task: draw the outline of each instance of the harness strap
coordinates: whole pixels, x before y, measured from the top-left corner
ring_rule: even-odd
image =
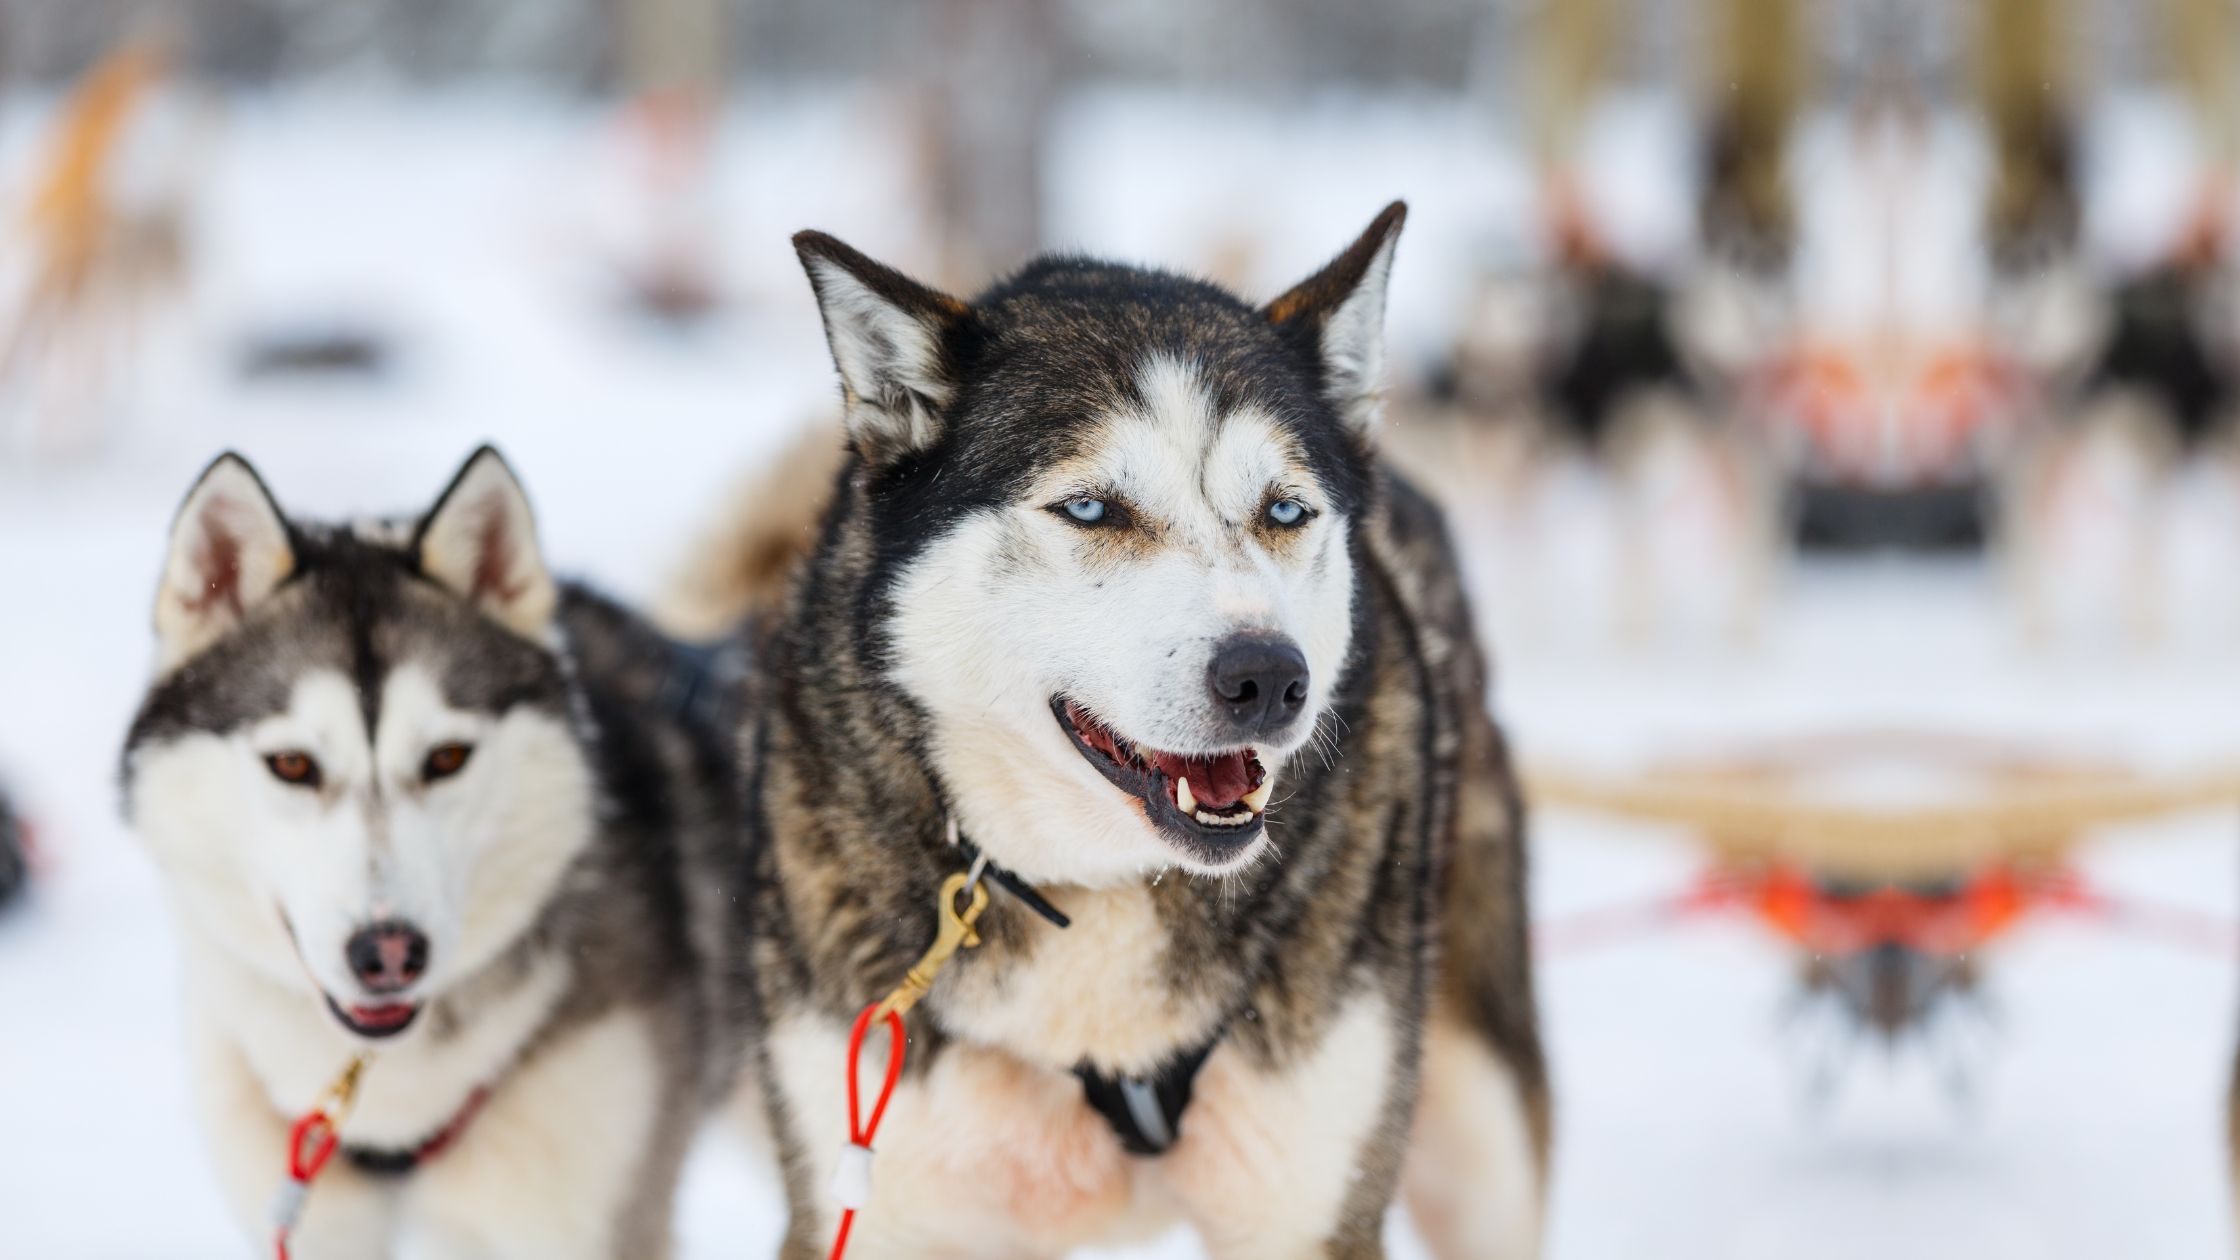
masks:
[[[1182,1120],[1192,1098],[1195,1078],[1226,1029],[1210,1040],[1145,1076],[1105,1074],[1086,1064],[1074,1069],[1089,1105],[1106,1119],[1128,1152],[1141,1156],[1159,1156],[1171,1149],[1181,1135]]]
[[[456,1114],[431,1136],[415,1146],[404,1148],[389,1148],[349,1145],[342,1146],[339,1153],[358,1171],[377,1176],[403,1176],[439,1155],[460,1137],[487,1100],[489,1088],[483,1087],[475,1090]]]

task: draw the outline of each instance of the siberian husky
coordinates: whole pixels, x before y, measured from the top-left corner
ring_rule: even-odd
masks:
[[[355,1057],[371,1054],[336,1157],[312,1186],[291,1249],[296,1260],[389,1255],[655,1258],[667,1250],[673,1186],[705,1104],[726,1089],[740,1054],[743,857],[733,736],[738,710],[698,664],[616,605],[548,574],[524,493],[502,458],[485,448],[420,519],[323,526],[284,516],[246,461],[228,453],[202,474],[177,516],[155,606],[157,668],[122,755],[126,810],[166,876],[181,952],[194,1089],[223,1190],[260,1246],[270,1246],[268,1205],[286,1170],[291,1125]]]
[[[1481,1260],[1536,1255],[1550,1114],[1528,960],[1520,809],[1502,738],[1486,712],[1487,677],[1441,520],[1375,453],[1385,288],[1405,210],[1394,204],[1327,267],[1263,307],[1196,279],[1071,257],[1042,258],[968,302],[933,290],[818,232],[796,236],[838,368],[850,449],[815,547],[776,613],[746,762],[758,879],[751,969],[762,1015],[755,1051],[792,1204],[786,1258],[825,1257],[840,1219],[826,1182],[850,1141],[845,1067],[851,1021],[929,946],[944,877],[974,869],[999,885],[977,931],[910,1016],[906,1072],[885,1118],[850,1257],[1052,1256],[1189,1222],[1215,1256],[1380,1256],[1387,1206],[1403,1192],[1436,1255]],[[883,1039],[873,1036],[860,1071],[876,1093]]]

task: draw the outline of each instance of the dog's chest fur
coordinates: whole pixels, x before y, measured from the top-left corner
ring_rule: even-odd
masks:
[[[1169,928],[1150,888],[1128,887],[1101,890],[1055,889],[1050,898],[1072,921],[1060,930],[1000,893],[992,911],[1008,920],[1000,936],[991,925],[986,954],[968,954],[936,991],[933,1008],[944,1029],[961,1038],[1004,1049],[1029,1063],[1063,1070],[1087,1063],[1109,1071],[1148,1073],[1179,1047],[1201,1043],[1215,1034],[1225,1015],[1224,993],[1175,983]]]

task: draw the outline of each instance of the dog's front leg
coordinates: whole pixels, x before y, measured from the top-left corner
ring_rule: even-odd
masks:
[[[1159,1162],[1168,1187],[1197,1226],[1209,1253],[1219,1260],[1382,1260],[1382,1223],[1396,1186],[1405,1147],[1403,1116],[1413,1104],[1412,1073],[1405,1070],[1406,1042],[1391,1004],[1372,989],[1355,997],[1324,1025],[1315,1043],[1275,1054],[1224,1043],[1206,1060],[1175,1148]]]
[[[1421,1100],[1406,1177],[1406,1197],[1419,1231],[1437,1260],[1528,1260],[1539,1255],[1545,1155],[1536,1106],[1544,1113],[1545,1100],[1534,1101],[1516,1069],[1489,1037],[1448,1015],[1435,1011],[1426,1030]]]
[[[273,1111],[273,1105],[237,1047],[220,1033],[197,1025],[189,1028],[188,1043],[198,1111],[214,1167],[229,1205],[260,1255],[270,1252],[274,1235],[273,1204],[285,1176],[290,1124]],[[388,1255],[394,1216],[393,1200],[385,1189],[337,1159],[326,1168],[306,1200],[304,1211],[290,1240],[294,1260],[377,1260]]]

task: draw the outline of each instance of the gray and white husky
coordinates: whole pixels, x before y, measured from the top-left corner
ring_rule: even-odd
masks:
[[[174,524],[156,603],[157,671],[127,738],[122,767],[126,811],[165,874],[181,951],[193,1083],[223,1189],[259,1246],[269,1245],[268,1205],[285,1171],[289,1126],[357,1054],[372,1054],[337,1157],[313,1185],[292,1249],[298,1260],[367,1256],[655,1257],[667,1250],[673,1186],[704,1105],[727,1087],[739,1052],[739,848],[731,708],[696,661],[615,605],[548,574],[523,490],[499,455],[484,448],[420,519],[319,526],[285,517],[246,461],[226,454],[195,483]]]
[[[825,1256],[839,1219],[824,1183],[848,1141],[845,1052],[852,1016],[895,984],[933,937],[936,889],[983,853],[1004,889],[910,1020],[908,1070],[887,1114],[851,1257],[1045,1257],[1187,1221],[1217,1257],[1378,1257],[1387,1207],[1404,1192],[1435,1254],[1453,1260],[1510,1260],[1535,1254],[1549,1114],[1528,962],[1520,809],[1452,553],[1438,514],[1376,454],[1384,295],[1404,210],[1396,204],[1325,268],[1265,306],[1171,273],[1074,258],[1044,258],[968,301],[932,290],[817,232],[797,236],[838,370],[850,452],[813,551],[774,618],[748,765],[758,868],[753,980],[760,995],[759,1069],[792,1200],[788,1260]]]

